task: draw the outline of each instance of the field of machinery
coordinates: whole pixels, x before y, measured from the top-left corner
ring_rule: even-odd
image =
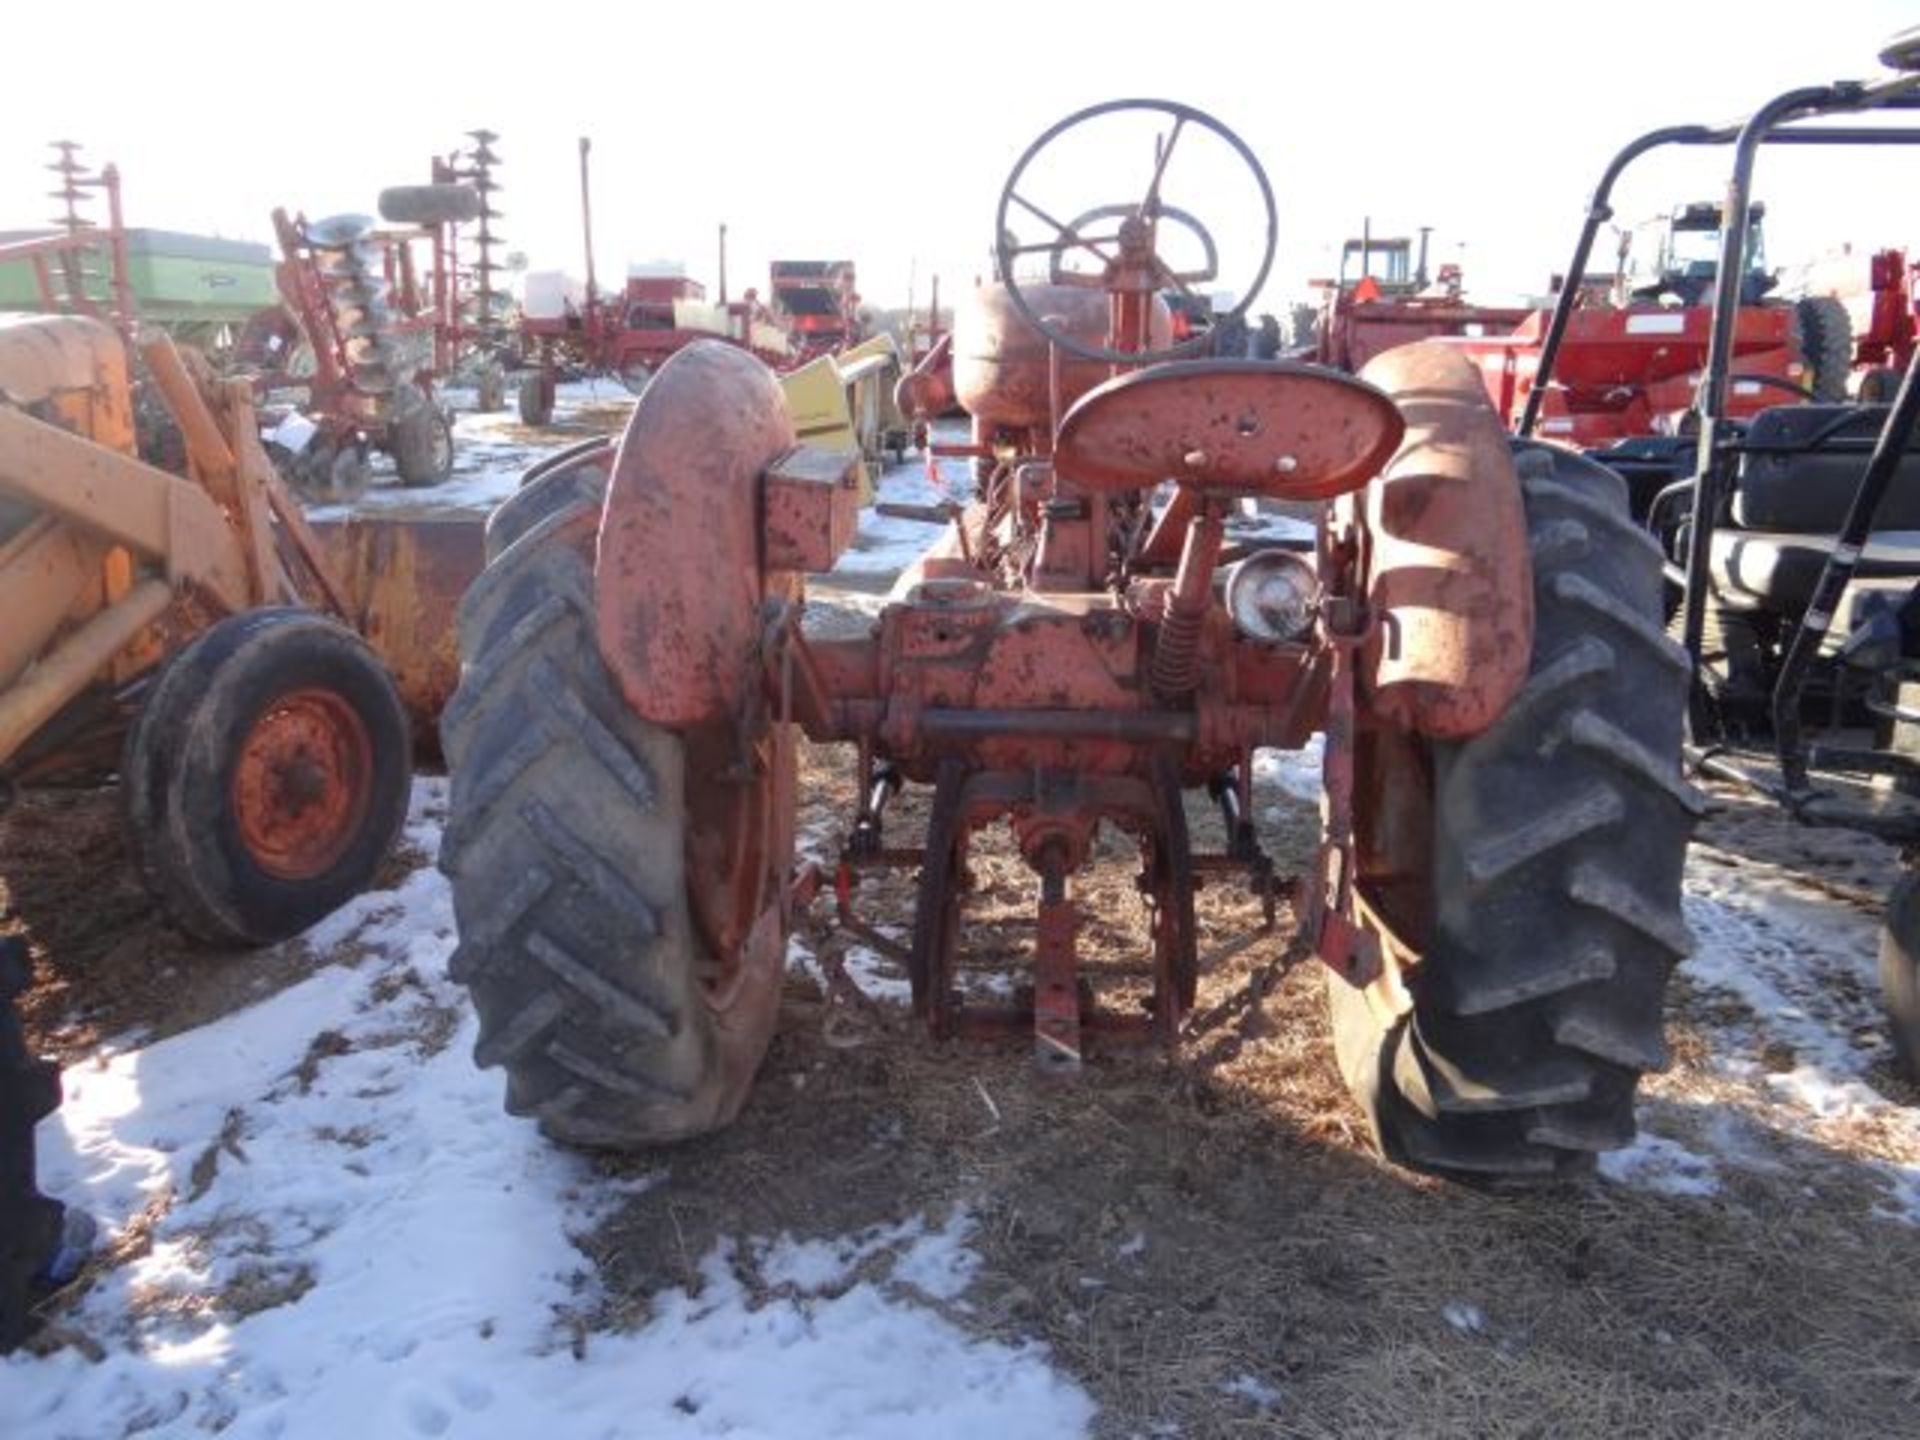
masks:
[[[430,742],[453,662],[440,648],[464,566],[406,528],[356,524],[319,536],[283,486],[261,442],[250,381],[218,376],[196,351],[178,349],[163,330],[137,330],[76,300],[77,313],[0,318],[0,607],[0,802],[23,787],[91,781],[117,773],[125,799],[129,843],[149,886],[179,927],[207,942],[238,947],[300,932],[363,887],[386,856],[407,807],[412,751]],[[85,233],[0,245],[0,261],[65,268],[98,239]],[[162,417],[136,429],[136,409]]]
[[[709,304],[704,286],[676,269],[634,267],[618,293],[601,292],[593,250],[589,138],[579,140],[579,171],[585,267],[585,289],[573,295],[559,271],[530,275],[517,340],[521,373],[517,404],[522,422],[539,427],[551,423],[561,374],[602,374],[617,377],[630,392],[638,395],[661,365],[676,351],[700,339],[721,339],[740,345],[771,365],[791,364],[795,353],[784,329],[751,288],[740,301],[730,302],[726,295],[725,226],[720,226],[720,298]]]
[[[176,341],[218,356],[229,351],[254,315],[277,304],[270,250],[256,243],[126,226],[120,172],[112,163],[91,170],[80,158],[81,146],[68,140],[52,143],[55,158],[46,166],[58,179],[50,197],[60,202],[60,212],[39,230],[0,231],[0,244],[63,237],[88,243],[0,265],[0,312],[92,314],[139,318],[147,326],[165,329]]]
[[[1908,31],[1880,56],[1894,76],[1796,89],[1771,100],[1739,125],[1666,127],[1638,138],[1616,155],[1597,186],[1568,274],[1582,273],[1619,177],[1640,156],[1670,147],[1733,147],[1725,210],[1714,217],[1719,251],[1710,266],[1705,316],[1703,369],[1685,438],[1613,446],[1593,453],[1635,481],[1648,526],[1663,549],[1675,633],[1682,637],[1691,677],[1688,756],[1700,771],[1771,799],[1804,824],[1853,828],[1901,846],[1909,863],[1920,850],[1920,553],[1920,457],[1913,452],[1920,397],[1911,345],[1890,405],[1818,401],[1794,387],[1757,412],[1739,403],[1749,359],[1740,342],[1751,317],[1793,312],[1754,310],[1749,282],[1756,208],[1750,200],[1756,161],[1765,146],[1876,147],[1920,145],[1920,126],[1900,122],[1920,108],[1920,31]],[[1890,898],[1882,955],[1883,996],[1896,1049],[1909,1070],[1920,1074],[1920,890],[1910,873]],[[1580,315],[1569,294],[1539,336],[1538,377],[1521,414],[1521,435],[1543,430]]]
[[[957,398],[997,439],[966,510],[904,575],[864,632],[811,625],[803,576],[829,568],[854,533],[858,456],[802,444],[775,375],[738,346],[689,345],[654,375],[618,445],[588,444],[541,470],[489,522],[489,564],[460,610],[463,680],[442,721],[453,785],[441,865],[451,878],[460,942],[450,970],[471,992],[481,1024],[476,1061],[506,1070],[506,1105],[564,1143],[641,1148],[724,1125],[742,1104],[773,1029],[793,912],[821,877],[794,864],[795,739],[842,745],[858,797],[833,881],[846,923],[860,926],[858,874],[874,866],[917,872],[918,898],[905,957],[916,1014],[933,1036],[1025,1036],[1043,1070],[1075,1072],[1089,1048],[1179,1042],[1192,1026],[1201,959],[1194,890],[1242,879],[1264,915],[1241,940],[1261,940],[1286,902],[1300,934],[1249,986],[1304,949],[1324,962],[1341,1067],[1388,1156],[1451,1176],[1564,1175],[1632,1137],[1638,1077],[1663,1062],[1663,991],[1688,938],[1678,905],[1682,858],[1699,802],[1679,771],[1686,664],[1662,626],[1660,554],[1628,517],[1620,479],[1570,450],[1509,442],[1472,365],[1443,345],[1402,346],[1354,377],[1289,362],[1206,358],[1207,335],[1175,344],[1163,295],[1220,280],[1213,236],[1176,188],[1186,159],[1238,178],[1258,208],[1233,234],[1265,236],[1235,320],[1271,269],[1277,223],[1272,187],[1246,144],[1209,115],[1169,101],[1117,101],[1076,113],[1045,132],[1014,165],[993,224],[1001,277],[958,306],[950,341]],[[1031,954],[999,1003],[960,986],[973,851],[993,834],[1028,866],[1034,904]],[[1324,731],[1324,832],[1310,871],[1289,887],[1260,849],[1250,807],[1256,749],[1300,746]],[[1135,966],[1085,963],[1079,882],[1103,835],[1131,848],[1146,921]],[[1073,141],[1119,156],[1110,126],[1140,134],[1142,193],[1068,226],[1038,162]],[[1228,541],[1227,514],[1246,497],[1327,502],[1311,542]],[[931,797],[924,833],[898,836],[893,804],[907,785]],[[1221,814],[1225,847],[1196,848],[1188,804]],[[1170,260],[1169,216],[1207,258]]]
[[[379,195],[380,222],[363,215],[338,215],[312,220],[277,209],[272,218],[281,257],[274,274],[281,304],[254,317],[240,352],[263,394],[300,393],[299,409],[275,432],[276,458],[305,496],[320,501],[352,500],[371,483],[370,453],[387,453],[403,486],[432,486],[447,479],[455,462],[451,417],[437,386],[463,372],[474,380],[480,410],[499,409],[504,400],[505,294],[497,288],[492,196],[497,189],[493,132],[479,130],[471,149],[433,162],[431,184],[391,187]],[[463,226],[472,261],[463,265]]]

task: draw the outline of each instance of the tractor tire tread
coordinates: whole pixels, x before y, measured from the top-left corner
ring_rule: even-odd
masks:
[[[1386,1030],[1359,1017],[1345,982],[1332,981],[1342,1062],[1389,1158],[1460,1178],[1551,1178],[1585,1172],[1597,1151],[1630,1141],[1638,1076],[1663,1064],[1662,1017],[1666,983],[1689,938],[1680,910],[1680,876],[1698,802],[1679,770],[1685,675],[1660,619],[1660,558],[1629,519],[1619,477],[1570,451],[1525,445],[1516,454],[1534,547],[1534,672],[1503,718],[1474,738],[1435,745],[1435,913],[1428,953],[1408,977],[1413,1014]],[[1357,1034],[1369,1022],[1381,1037],[1363,1044]],[[1572,522],[1590,543],[1572,545]]]
[[[646,723],[622,704],[595,644],[589,540],[598,509],[576,496],[502,548],[463,602],[458,623],[464,678],[443,722],[452,777],[450,812],[439,864],[450,876],[460,939],[449,973],[469,990],[480,1022],[474,1060],[507,1071],[506,1107],[561,1143],[602,1148],[643,1148],[703,1133],[731,1120],[752,1077],[722,1063],[717,1021],[700,988],[705,951],[687,899],[684,752],[677,736]]]

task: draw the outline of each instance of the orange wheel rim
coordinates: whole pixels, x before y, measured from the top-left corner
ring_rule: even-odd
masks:
[[[365,726],[357,712],[334,692],[304,688],[281,697],[257,719],[242,741],[232,787],[232,803],[241,839],[256,865],[281,880],[304,880],[323,874],[341,859],[364,821],[369,807],[372,782],[372,745]]]

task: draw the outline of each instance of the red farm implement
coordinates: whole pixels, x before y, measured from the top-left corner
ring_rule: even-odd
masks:
[[[770,364],[786,364],[793,357],[784,331],[750,288],[740,302],[728,302],[725,287],[725,225],[720,227],[721,296],[718,303],[709,303],[704,286],[673,267],[632,267],[620,292],[604,293],[599,286],[593,250],[589,138],[580,137],[579,176],[586,279],[577,294],[559,271],[529,274],[516,343],[523,372],[518,389],[519,416],[526,425],[544,426],[552,420],[561,375],[613,375],[633,394],[639,394],[661,366],[680,349],[704,338],[738,344]]]

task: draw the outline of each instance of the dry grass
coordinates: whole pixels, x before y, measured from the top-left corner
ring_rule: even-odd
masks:
[[[1185,1436],[1909,1435],[1920,1394],[1920,1309],[1912,1300],[1920,1231],[1872,1218],[1885,1190],[1863,1155],[1911,1161],[1903,1135],[1855,1120],[1796,1136],[1760,1087],[1711,1065],[1713,1032],[1753,1017],[1682,985],[1670,1033],[1676,1068],[1647,1087],[1650,1126],[1701,1154],[1739,1152],[1714,1197],[1680,1198],[1598,1184],[1557,1192],[1486,1193],[1414,1178],[1372,1159],[1329,1056],[1318,973],[1291,973],[1268,1003],[1273,1032],[1226,1055],[1097,1054],[1077,1084],[1041,1083],[1021,1047],[931,1046],[896,1015],[866,1025],[852,1049],[827,1042],[827,1008],[812,983],[796,979],[757,1093],[734,1129],[673,1153],[666,1174],[585,1239],[604,1297],[579,1329],[640,1323],[661,1286],[697,1284],[697,1263],[719,1242],[745,1235],[841,1236],[915,1212],[969,1211],[982,1267],[956,1322],[992,1337],[1039,1340],[1101,1403],[1101,1432],[1119,1437],[1169,1425]],[[0,862],[46,964],[31,1023],[70,1051],[135,1024],[168,1034],[259,993],[259,956],[183,960],[111,849],[118,826],[110,797],[37,797],[0,827]],[[969,968],[1008,963],[1025,951],[1032,882],[1002,844],[983,843],[974,859],[980,899],[969,911]],[[1115,974],[1142,958],[1131,864],[1115,849],[1087,887],[1096,963]],[[805,824],[828,852],[852,798],[841,755],[822,751],[807,757]],[[295,1299],[311,1278],[264,1264],[221,1295],[150,1297],[239,1313]],[[1744,813],[1708,837],[1737,863],[1790,864],[1798,839]],[[1272,796],[1281,818],[1266,834],[1283,872],[1304,862],[1314,823],[1309,809]],[[390,1040],[437,1047],[445,1023],[397,970],[383,998],[418,1010]],[[878,877],[860,898],[871,918],[903,928],[911,918],[911,874]],[[1216,884],[1200,897],[1207,941],[1227,939],[1255,913],[1248,900]],[[1284,936],[1235,957],[1203,981],[1202,1005],[1231,994]],[[1834,890],[1875,891],[1871,855],[1823,869]],[[893,839],[911,844],[924,820],[923,796],[909,791],[893,815]],[[166,1207],[159,1203],[96,1268],[134,1259]],[[1279,1405],[1265,1412],[1225,1388],[1245,1375],[1278,1389]],[[802,936],[821,953],[844,945],[820,903]],[[1197,804],[1190,814],[1201,844],[1218,844],[1214,816]],[[657,1162],[602,1161],[612,1173],[654,1172]],[[1881,1092],[1911,1104],[1913,1092],[1876,1073]],[[347,1156],[361,1136],[318,1133]]]
[[[586,1241],[607,1290],[602,1325],[639,1322],[658,1287],[698,1283],[694,1266],[716,1243],[741,1234],[837,1237],[921,1208],[937,1216],[967,1206],[983,1262],[962,1321],[984,1335],[1041,1340],[1102,1405],[1100,1431],[1119,1437],[1166,1426],[1185,1436],[1909,1435],[1920,1390],[1920,1309],[1911,1300],[1920,1230],[1869,1218],[1884,1194],[1850,1134],[1837,1152],[1774,1127],[1749,1090],[1703,1069],[1706,1047],[1683,1006],[1673,1037],[1680,1064],[1652,1087],[1648,1115],[1659,1131],[1709,1154],[1737,1122],[1752,1167],[1726,1166],[1720,1195],[1686,1199],[1592,1183],[1573,1190],[1485,1192],[1415,1178],[1375,1161],[1330,1059],[1318,973],[1290,974],[1268,1004],[1275,1031],[1217,1064],[1201,1053],[1096,1057],[1076,1084],[1042,1083],[1019,1047],[930,1046],[899,1020],[870,1030],[857,1049],[836,1050],[822,1037],[826,1009],[808,981],[791,984],[785,1020],[755,1097],[735,1129],[675,1153],[669,1172]],[[1017,867],[992,844],[976,858],[981,924],[968,926],[975,963],[1019,954]],[[807,822],[830,825],[852,793],[835,756],[809,757]],[[1090,888],[1111,959],[1129,957],[1119,864]],[[911,915],[908,875],[878,882],[862,895],[874,918],[904,925]],[[1271,836],[1283,870],[1302,861],[1313,816],[1294,805]],[[1202,895],[1203,925],[1219,940],[1251,910],[1218,887]],[[1232,992],[1263,947],[1204,980],[1202,1005]],[[1244,1375],[1277,1388],[1280,1404],[1264,1411],[1226,1389]],[[924,813],[910,792],[893,818],[893,837],[909,844]],[[819,949],[846,943],[826,930],[822,905],[807,936]],[[1219,836],[1197,805],[1190,815],[1203,844]]]

